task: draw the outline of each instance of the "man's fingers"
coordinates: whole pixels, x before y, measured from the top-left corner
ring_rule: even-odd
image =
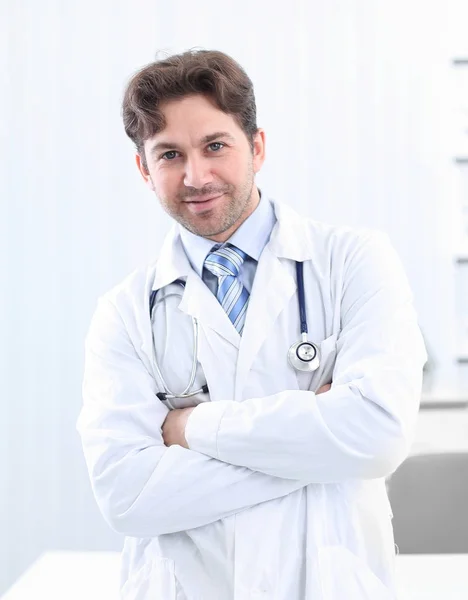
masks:
[[[316,395],[329,391],[331,388],[331,384],[326,384],[322,386],[315,392],[316,394]]]

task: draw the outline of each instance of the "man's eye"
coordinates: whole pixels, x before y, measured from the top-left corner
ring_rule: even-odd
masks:
[[[173,160],[177,155],[178,154],[177,151],[166,151],[162,156],[163,159],[166,160]]]
[[[220,150],[221,149],[226,145],[220,142],[214,142],[210,144],[209,145],[210,150],[215,151],[215,152]]]

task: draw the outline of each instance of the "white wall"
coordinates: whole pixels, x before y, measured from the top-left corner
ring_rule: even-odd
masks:
[[[257,93],[259,124],[267,130],[268,160],[258,181],[268,192],[308,215],[331,222],[377,227],[389,232],[407,267],[422,325],[439,366],[438,385],[445,386],[455,379],[452,246],[457,223],[454,211],[453,172],[448,126],[450,62],[457,2],[409,0],[290,0],[286,3],[245,0],[218,1],[84,0],[0,0],[0,164],[0,257],[2,273],[1,326],[0,470],[3,482],[0,498],[0,593],[44,548],[119,548],[122,541],[107,528],[93,503],[75,424],[80,407],[84,337],[98,296],[157,253],[169,221],[139,178],[133,162],[133,149],[120,124],[120,102],[125,82],[136,69],[153,59],[156,50],[180,51],[196,45],[231,52],[253,78]]]

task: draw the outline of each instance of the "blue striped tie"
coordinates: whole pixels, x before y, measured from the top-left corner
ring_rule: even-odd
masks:
[[[205,261],[204,266],[212,273],[218,277],[218,283],[217,298],[220,303],[239,334],[242,335],[249,298],[249,293],[244,287],[239,278],[239,270],[247,255],[243,251],[232,245],[229,244],[209,253]]]

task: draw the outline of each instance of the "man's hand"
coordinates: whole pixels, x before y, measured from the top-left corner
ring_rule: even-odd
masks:
[[[191,413],[196,407],[190,407],[182,409],[173,409],[167,415],[162,427],[162,434],[165,445],[169,447],[172,445],[179,445],[185,448],[189,449],[185,436],[185,429],[188,418]],[[331,388],[331,384],[325,384],[316,391],[316,395],[329,391]]]
[[[166,417],[162,427],[162,434],[165,445],[168,447],[172,445],[179,445],[185,448],[189,449],[185,436],[185,429],[188,418],[190,414],[196,407],[189,407],[187,408],[171,410]]]

